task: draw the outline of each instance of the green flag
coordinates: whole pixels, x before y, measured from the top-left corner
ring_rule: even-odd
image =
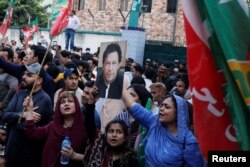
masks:
[[[129,21],[129,27],[137,27],[138,25],[139,17],[141,9],[140,10],[142,2],[141,0],[133,0],[131,5],[131,9]]]
[[[208,41],[215,61],[218,69],[219,70],[224,73],[226,80],[226,84],[224,85],[225,99],[230,112],[231,117],[235,130],[238,142],[242,150],[250,150],[250,78],[250,56],[249,52],[250,46],[250,10],[246,0],[208,0],[210,1],[202,0],[197,0],[198,6],[203,23],[207,29],[209,34],[209,38]]]
[[[35,20],[31,22],[31,24],[29,26],[23,27],[23,31],[26,38],[27,40],[28,38],[28,41],[32,40],[33,38],[34,33],[37,32],[38,32],[39,27],[38,22],[38,16],[36,16]]]

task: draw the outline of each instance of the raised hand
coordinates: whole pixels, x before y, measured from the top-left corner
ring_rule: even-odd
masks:
[[[96,101],[98,97],[97,98],[98,92],[98,90],[96,86],[95,86],[91,88],[85,88],[83,92],[82,99],[81,97],[81,102],[84,104],[94,104]]]

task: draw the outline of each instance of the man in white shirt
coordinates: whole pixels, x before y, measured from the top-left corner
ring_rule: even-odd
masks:
[[[80,23],[79,18],[74,14],[77,13],[73,10],[72,10],[70,15],[68,24],[66,30],[66,45],[65,49],[68,50],[69,46],[69,40],[70,42],[70,50],[73,51],[74,47],[74,38],[75,30],[78,29],[79,29],[80,25]]]

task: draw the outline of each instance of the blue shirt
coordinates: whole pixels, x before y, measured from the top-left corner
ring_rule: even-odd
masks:
[[[2,121],[8,124],[8,137],[6,145],[6,149],[5,153],[10,162],[14,166],[24,166],[29,167],[36,166],[40,166],[40,162],[42,153],[43,145],[41,142],[33,141],[31,140],[25,135],[24,122],[18,122],[19,117],[19,113],[23,111],[23,104],[24,98],[28,96],[29,92],[26,90],[22,90],[14,95],[14,96],[4,111]],[[40,126],[46,125],[51,119],[52,109],[52,105],[50,97],[42,90],[37,91],[39,92],[34,92],[32,96],[34,106],[38,106],[37,112],[41,115],[41,120],[35,125]]]

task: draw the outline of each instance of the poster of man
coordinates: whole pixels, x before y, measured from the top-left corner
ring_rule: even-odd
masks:
[[[114,99],[121,99],[123,84],[124,71],[125,67],[125,62],[127,43],[126,41],[118,41],[114,42],[109,42],[101,43],[100,54],[100,55],[97,72],[97,76],[96,85],[98,89],[99,95],[99,97],[103,98]]]

